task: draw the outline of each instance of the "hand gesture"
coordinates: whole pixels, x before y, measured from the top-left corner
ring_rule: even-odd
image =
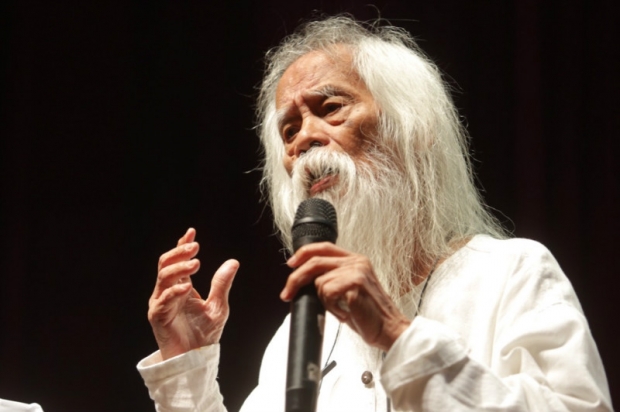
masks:
[[[379,283],[369,259],[365,256],[352,253],[327,242],[304,245],[286,263],[295,269],[288,278],[286,285],[281,294],[281,298],[286,301],[291,300],[302,286],[314,282],[318,295],[326,309],[336,316],[341,322],[345,322],[369,344],[387,351],[404,330],[410,325],[411,321],[405,317]]]
[[[148,318],[151,325],[163,359],[167,359],[197,348],[219,342],[225,324],[229,314],[228,295],[239,264],[236,260],[229,260],[223,263],[213,276],[210,293],[207,299],[203,300],[198,292],[193,288],[190,276],[199,271],[200,263],[196,257],[200,246],[195,241],[196,231],[191,228],[178,240],[177,247],[163,254],[159,259],[157,283],[149,302]]]

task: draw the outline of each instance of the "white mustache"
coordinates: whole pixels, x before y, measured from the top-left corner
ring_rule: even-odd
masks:
[[[321,147],[317,147],[308,151],[295,162],[292,173],[292,179],[293,189],[299,201],[304,200],[309,196],[309,190],[312,184],[325,177],[332,175],[339,177],[339,185],[348,184],[356,173],[356,166],[354,161],[347,153],[335,151]]]

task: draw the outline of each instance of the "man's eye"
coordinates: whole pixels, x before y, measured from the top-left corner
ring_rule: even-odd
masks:
[[[291,140],[297,134],[298,130],[298,128],[296,127],[294,127],[290,126],[292,127],[287,127],[283,130],[282,134],[285,141],[287,142]]]
[[[343,107],[343,104],[341,103],[326,103],[323,107],[325,115],[330,114],[331,114],[336,112]]]

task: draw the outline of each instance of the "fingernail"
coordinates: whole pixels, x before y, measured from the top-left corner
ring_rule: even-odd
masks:
[[[189,243],[184,246],[184,250],[187,251],[191,251],[193,249],[194,245],[193,241],[192,243]]]
[[[282,291],[280,295],[281,300],[285,301],[286,302],[290,301],[290,298],[288,297],[288,293],[287,293],[284,291]]]
[[[293,256],[289,258],[286,263],[289,267],[294,267],[295,264],[297,260],[295,256]]]

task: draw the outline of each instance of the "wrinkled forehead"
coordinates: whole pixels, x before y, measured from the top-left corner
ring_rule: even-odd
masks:
[[[276,105],[278,109],[294,100],[300,96],[309,95],[324,94],[326,90],[339,89],[368,90],[353,65],[353,57],[351,51],[346,46],[335,46],[329,50],[312,51],[298,58],[287,68],[277,84],[276,93]]]

